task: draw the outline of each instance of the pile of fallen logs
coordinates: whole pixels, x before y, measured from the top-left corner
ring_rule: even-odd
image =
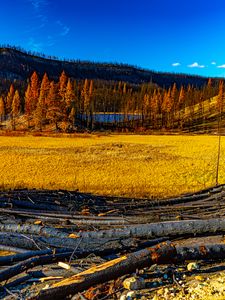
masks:
[[[225,186],[221,185],[204,190],[194,194],[189,194],[178,198],[159,200],[115,198],[99,197],[78,192],[25,190],[4,191],[0,192],[0,253],[5,254],[0,257],[0,297],[10,299],[68,299],[98,284],[104,283],[135,272],[156,264],[182,264],[186,261],[202,260],[206,261],[221,260],[225,259],[225,248],[223,236],[225,232]],[[195,244],[191,241],[195,238]]]

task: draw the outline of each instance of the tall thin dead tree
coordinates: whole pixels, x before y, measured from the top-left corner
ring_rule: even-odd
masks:
[[[218,117],[218,150],[217,157],[216,174],[216,185],[218,185],[219,169],[220,160],[221,146],[221,123],[223,107],[224,97],[224,82],[221,80],[219,84],[219,91],[217,99]]]

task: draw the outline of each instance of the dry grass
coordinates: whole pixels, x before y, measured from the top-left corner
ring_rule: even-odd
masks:
[[[97,136],[69,138],[37,137],[30,136],[20,137],[0,137],[0,188],[20,188],[24,187],[31,188],[66,189],[72,190],[77,189],[84,192],[89,192],[104,195],[120,195],[134,197],[166,197],[196,190],[215,184],[215,176],[218,138],[214,136],[156,136],[122,135],[114,135],[110,136]],[[225,162],[224,158],[225,138],[222,137],[222,156],[219,181],[225,183]]]

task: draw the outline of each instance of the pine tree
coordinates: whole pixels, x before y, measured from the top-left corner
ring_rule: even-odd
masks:
[[[30,84],[29,83],[25,92],[25,114],[28,124],[28,129],[30,126],[30,122],[32,114],[31,109],[31,102],[32,96]]]
[[[19,115],[20,111],[20,104],[21,106],[20,100],[20,96],[18,90],[16,90],[13,98],[11,113],[11,118],[13,130],[15,130],[16,126],[15,127],[16,123],[16,119]]]
[[[62,100],[66,99],[65,98],[66,91],[67,87],[67,83],[68,79],[64,71],[63,71],[60,76],[59,81],[59,94]]]
[[[47,102],[50,86],[49,80],[47,74],[45,73],[42,79],[39,96],[37,106],[35,112],[35,122],[38,127],[42,130],[42,125],[46,118],[47,108]]]
[[[50,83],[50,87],[47,99],[48,107],[46,118],[50,121],[48,122],[55,124],[55,129],[58,130],[59,130],[59,128],[58,123],[62,120],[63,116],[63,112],[61,110],[60,105],[60,101],[59,96],[57,92],[57,88],[55,83],[53,81]]]
[[[5,114],[5,105],[3,97],[1,95],[0,100],[0,121],[3,122]]]
[[[72,106],[74,106],[75,96],[74,90],[72,86],[71,80],[69,78],[67,84],[66,88],[65,97],[64,95],[65,99],[65,100],[67,111],[70,111]]]
[[[171,123],[171,113],[173,106],[171,95],[171,89],[170,87],[168,91],[165,91],[162,105],[162,109],[164,113],[164,124],[168,127],[170,127]]]
[[[94,110],[93,92],[93,80],[90,81],[89,92],[89,118],[88,127],[91,127],[92,130],[94,126],[94,120],[93,116]]]
[[[66,116],[66,106],[65,97],[67,85],[68,79],[64,71],[63,71],[60,76],[58,86],[58,91],[60,102],[60,106],[65,116]]]
[[[156,125],[158,110],[158,94],[156,89],[154,89],[153,94],[151,98],[151,110],[152,114],[153,126],[155,129]]]
[[[31,77],[30,84],[30,110],[32,114],[35,110],[38,102],[39,94],[39,80],[38,76],[36,72],[34,72]]]
[[[85,79],[82,91],[81,92],[82,101],[83,105],[83,110],[84,112],[87,125],[88,128],[89,122],[89,115],[90,99],[89,94],[88,81],[89,80]]]
[[[181,86],[179,94],[178,103],[178,112],[179,118],[178,116],[179,122],[179,126],[182,130],[184,121],[185,103],[185,91],[183,87],[184,86]]]
[[[10,114],[11,112],[13,99],[15,92],[13,84],[11,84],[10,87],[9,91],[6,98],[6,115]]]
[[[73,128],[75,121],[76,110],[75,95],[74,90],[70,79],[69,78],[67,83],[65,96],[66,112],[66,116],[69,122],[72,126]]]

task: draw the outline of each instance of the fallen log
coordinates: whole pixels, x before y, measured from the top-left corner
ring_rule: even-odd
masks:
[[[14,276],[24,272],[25,271],[38,265],[48,264],[51,263],[64,259],[68,258],[71,256],[72,252],[71,251],[69,252],[60,253],[56,254],[46,255],[32,257],[24,261],[19,263],[0,271],[0,282],[7,280],[13,277]]]
[[[60,231],[56,229],[51,227],[47,227],[38,225],[24,224],[23,225],[17,224],[0,224],[0,231],[3,232],[19,233],[39,235],[49,237],[68,238],[68,234]]]
[[[208,259],[213,260],[224,259],[225,257],[225,245],[223,244],[211,244],[207,245],[203,245],[190,247],[181,246],[183,247],[176,247],[177,255],[177,261],[194,260],[204,260]]]
[[[0,257],[0,266],[9,265],[16,262],[25,260],[32,257],[46,255],[50,255],[62,253],[68,252],[68,249],[46,249],[48,250],[27,251],[23,253],[13,255],[1,256]]]
[[[152,248],[141,250],[133,253],[127,256],[125,255],[119,258],[113,260],[91,268],[85,271],[64,280],[54,285],[50,288],[45,290],[41,290],[39,294],[28,299],[66,299],[66,297],[71,298],[74,294],[84,290],[96,284],[105,282],[136,271],[136,269],[141,269],[156,263],[164,263],[170,261],[171,262],[176,255],[176,250],[174,246],[169,242],[165,242],[156,246]]]
[[[170,221],[165,222],[136,225],[128,226],[122,229],[114,229],[97,231],[81,232],[75,234],[81,237],[88,238],[96,239],[103,238],[153,238],[170,236],[171,237],[176,236],[176,237],[188,235],[195,235],[207,233],[207,234],[214,233],[212,234],[225,232],[225,218],[216,218],[218,219],[196,220]]]
[[[8,203],[8,207],[15,207],[29,209],[39,210],[56,211],[66,211],[66,207],[64,207],[50,203],[46,204],[41,203],[34,203],[22,200],[13,199],[7,198],[1,198],[0,201],[0,207],[4,207],[4,203]],[[7,207],[6,205],[5,207]]]
[[[83,272],[79,273],[52,285],[49,289],[42,290],[36,295],[29,299],[36,300],[59,299],[71,298],[75,294],[91,287],[96,284],[103,283],[113,279],[115,279],[123,275],[132,273],[137,269],[141,269],[155,263],[158,264],[181,262],[188,260],[225,259],[225,245],[223,244],[198,246],[192,247],[176,247],[168,241],[160,244],[155,247],[142,250],[132,253],[127,256],[123,256],[97,266],[95,266]]]
[[[51,219],[63,221],[68,220],[72,223],[75,224],[106,225],[121,225],[130,224],[129,220],[122,217],[112,217],[108,216],[106,217],[90,216],[80,215],[76,215],[69,213],[65,214],[62,214],[57,211],[53,212],[37,211],[24,210],[16,209],[8,209],[0,208],[0,213],[10,214],[14,215],[18,215],[22,216],[27,217],[37,218],[46,220]]]
[[[28,251],[24,249],[15,247],[8,246],[4,245],[0,245],[0,251],[5,251],[19,253],[27,253]],[[1,258],[3,256],[0,256],[0,260]]]
[[[137,245],[136,241],[132,239],[107,239],[103,238],[99,239],[81,238],[66,238],[46,237],[31,235],[33,236],[24,235],[15,233],[11,234],[7,233],[0,233],[0,244],[10,246],[33,250],[49,249],[50,247],[55,248],[67,248],[68,250],[72,250],[76,249],[76,253],[79,254],[84,253],[88,254],[93,253],[105,253],[118,251],[123,249],[127,249],[132,247],[136,247]]]

